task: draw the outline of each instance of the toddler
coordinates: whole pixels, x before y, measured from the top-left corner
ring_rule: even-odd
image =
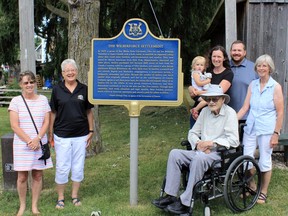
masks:
[[[192,60],[191,69],[192,67],[191,74],[191,83],[194,88],[198,90],[198,95],[205,93],[205,91],[209,88],[212,76],[211,72],[210,74],[205,72],[206,60],[203,56],[197,56]],[[205,107],[207,103],[201,98],[201,97],[198,96],[194,97],[194,100],[199,102],[199,104],[191,110],[192,117],[196,120],[198,116],[199,111],[204,107]]]

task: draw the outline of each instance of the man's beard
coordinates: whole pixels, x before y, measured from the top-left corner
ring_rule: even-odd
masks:
[[[235,60],[233,56],[233,59],[232,59],[235,64],[237,65],[241,63],[243,61],[244,57],[243,58],[241,57],[240,56],[239,60]],[[238,56],[237,55],[237,57],[238,57]]]

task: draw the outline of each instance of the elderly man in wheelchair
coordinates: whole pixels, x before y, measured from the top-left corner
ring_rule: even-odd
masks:
[[[210,210],[208,201],[218,197],[224,196],[226,204],[234,212],[239,212],[247,210],[253,207],[256,202],[260,192],[260,171],[254,159],[248,156],[243,156],[241,150],[239,150],[239,130],[236,112],[232,108],[227,105],[230,99],[229,95],[223,93],[222,88],[218,85],[211,85],[207,92],[201,96],[209,105],[202,110],[193,128],[189,131],[188,135],[187,150],[177,149],[171,150],[167,163],[166,177],[163,182],[160,198],[153,200],[152,204],[171,213],[179,215],[192,215],[193,207],[195,199],[200,197],[205,204],[204,211],[204,215],[210,215]],[[183,191],[179,197],[180,186],[182,182]]]

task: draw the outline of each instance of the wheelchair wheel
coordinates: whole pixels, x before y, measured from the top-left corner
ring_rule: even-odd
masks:
[[[236,213],[245,211],[251,209],[256,203],[258,198],[261,191],[261,173],[259,167],[257,163],[253,158],[249,156],[244,155],[237,158],[233,161],[229,167],[225,176],[224,187],[224,198],[227,205],[232,211]],[[249,187],[253,184],[254,189]]]

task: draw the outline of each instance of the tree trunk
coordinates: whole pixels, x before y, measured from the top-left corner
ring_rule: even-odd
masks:
[[[99,22],[100,4],[100,0],[68,0],[69,8],[69,16],[68,39],[68,57],[74,59],[78,65],[78,77],[79,81],[87,85],[89,68],[90,66],[91,48],[92,38],[99,38]],[[94,112],[94,131],[95,131],[93,139],[92,146],[88,151],[89,154],[95,154],[99,153],[102,149],[102,142],[100,134],[99,113],[99,109],[98,105],[95,105]]]

